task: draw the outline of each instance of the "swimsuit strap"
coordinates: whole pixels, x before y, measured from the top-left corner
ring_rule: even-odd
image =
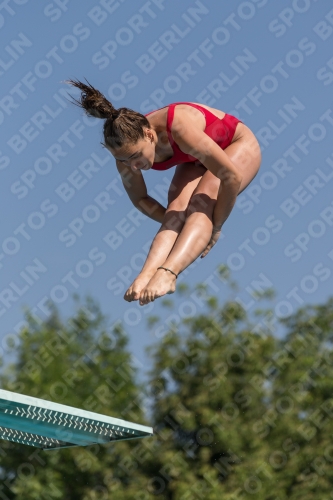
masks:
[[[174,116],[174,109],[176,105],[176,103],[174,103],[169,105],[167,113],[167,117],[166,130],[168,135],[169,141],[172,147],[173,147],[174,142],[175,142],[171,134],[171,128]]]
[[[174,117],[175,107],[179,104],[183,104],[191,106],[197,109],[203,113],[205,117],[206,121],[206,127],[207,127],[217,120],[220,120],[220,118],[216,117],[213,113],[199,105],[193,103],[185,102],[177,102],[169,105],[167,116],[167,121],[166,128],[169,140],[172,146],[175,142],[171,134],[171,128]]]

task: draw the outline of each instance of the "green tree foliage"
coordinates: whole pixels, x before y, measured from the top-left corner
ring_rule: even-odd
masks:
[[[138,499],[145,500],[156,498],[175,500],[243,500],[256,498],[256,500],[309,500],[333,498],[333,354],[332,347],[333,325],[333,299],[325,304],[301,309],[285,320],[276,319],[273,310],[262,309],[255,321],[250,322],[245,310],[237,301],[231,299],[221,306],[216,297],[206,296],[206,303],[209,311],[181,321],[176,327],[173,323],[160,341],[150,349],[154,365],[150,375],[150,383],[153,388],[153,419],[158,451],[145,465],[147,478],[146,490]],[[287,335],[281,340],[274,334],[279,323],[284,325]],[[151,325],[158,333],[158,322]],[[271,291],[262,297],[272,297]]]
[[[288,318],[278,319],[272,309],[261,308],[250,315],[235,298],[237,289],[226,269],[221,269],[220,280],[231,284],[230,297],[221,304],[218,297],[209,295],[204,285],[193,291],[184,286],[177,295],[177,307],[171,297],[165,304],[165,316],[148,318],[149,327],[158,339],[149,350],[152,362],[145,387],[137,385],[124,331],[118,327],[110,332],[97,306],[91,303],[79,309],[68,323],[61,322],[56,312],[46,323],[38,324],[30,318],[17,349],[17,360],[10,368],[2,369],[1,383],[3,388],[154,426],[154,437],[102,446],[45,452],[26,446],[2,442],[0,451],[2,487],[0,498],[16,499],[145,500],[161,499],[176,500],[333,500],[333,350],[333,298],[322,305],[301,308]],[[195,313],[186,317],[178,313],[185,304],[196,306]],[[259,291],[256,299],[274,299],[272,292]],[[281,327],[286,334],[281,339]]]
[[[28,314],[28,325],[21,333],[15,363],[3,368],[0,379],[2,388],[12,391],[139,423],[146,424],[140,405],[134,403],[140,398],[141,388],[135,382],[136,372],[131,362],[131,356],[127,349],[127,338],[122,328],[116,327],[111,330],[97,305],[90,299],[85,304],[77,307],[76,313],[67,322],[61,321],[56,310],[48,320],[41,323]],[[136,441],[117,442],[113,444],[45,451],[28,446],[2,441],[0,445],[0,476],[1,480],[0,499],[35,500],[97,500],[107,498],[111,495],[114,500],[131,499],[142,479],[134,472],[129,476],[121,462],[138,445]]]

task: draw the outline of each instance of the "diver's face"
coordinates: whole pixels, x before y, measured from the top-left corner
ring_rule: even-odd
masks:
[[[115,159],[128,166],[134,171],[139,170],[149,170],[152,166],[154,162],[155,152],[155,147],[154,136],[148,128],[145,132],[145,135],[143,139],[139,139],[136,143],[129,143],[117,148],[109,148]]]

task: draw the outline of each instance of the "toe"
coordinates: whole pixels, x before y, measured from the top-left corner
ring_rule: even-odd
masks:
[[[144,305],[145,301],[145,294],[141,294],[139,299],[139,303],[141,306]]]

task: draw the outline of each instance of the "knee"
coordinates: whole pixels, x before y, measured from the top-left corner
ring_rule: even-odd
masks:
[[[207,195],[203,193],[193,195],[189,203],[185,213],[186,217],[196,212],[205,214],[208,218],[212,219],[213,211],[215,206],[216,200],[211,198]]]
[[[185,217],[186,205],[179,200],[180,199],[175,199],[168,203],[165,213],[165,218],[169,218],[173,216],[181,220],[186,218]]]
[[[186,207],[186,202],[178,198],[168,200],[166,211],[177,211],[179,212],[185,209]]]
[[[172,230],[177,232],[181,231],[186,219],[185,210],[180,209],[176,204],[169,204],[165,212],[162,224],[162,229],[167,229]]]

